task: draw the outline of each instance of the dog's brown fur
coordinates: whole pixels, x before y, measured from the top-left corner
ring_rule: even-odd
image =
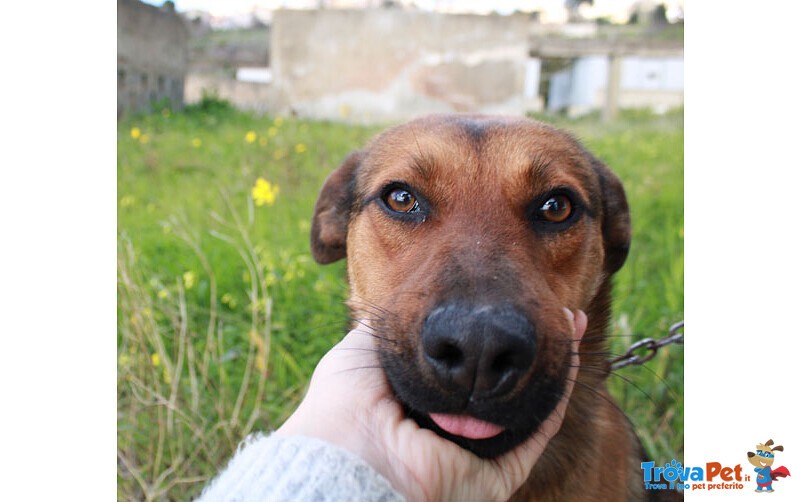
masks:
[[[562,428],[514,499],[547,501],[584,500],[620,501],[645,499],[641,472],[642,448],[626,417],[612,403],[603,383],[608,374],[606,331],[609,320],[610,278],[626,259],[630,238],[630,222],[624,190],[615,175],[568,134],[532,120],[481,116],[446,115],[423,118],[378,135],[364,150],[354,152],[327,180],[318,199],[312,224],[312,251],[319,263],[328,263],[347,257],[350,292],[349,306],[354,319],[368,324],[375,332],[384,369],[401,368],[400,375],[413,374],[423,393],[444,393],[431,379],[419,350],[419,335],[427,315],[440,302],[454,296],[479,304],[512,301],[521,308],[536,330],[536,360],[511,393],[517,395],[534,380],[552,380],[554,389],[560,389],[569,363],[570,327],[562,312],[563,307],[585,310],[590,322],[580,347],[581,366]],[[555,189],[567,188],[582,211],[571,225],[554,231],[538,229],[531,220],[531,202]],[[400,182],[425,201],[425,212],[413,222],[392,217],[379,200],[387,187]]]

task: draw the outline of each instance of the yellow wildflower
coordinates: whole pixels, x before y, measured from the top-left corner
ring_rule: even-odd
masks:
[[[347,105],[346,104],[342,104],[339,108],[339,113],[340,117],[345,119],[348,118],[351,112],[351,108]]]
[[[167,297],[168,296],[168,292],[166,289],[162,289],[158,291],[157,296],[159,299],[163,299]]]
[[[282,159],[287,156],[287,149],[283,148],[279,148],[273,152],[273,159],[277,161]]]
[[[295,145],[295,152],[299,154],[301,154],[307,151],[307,148],[305,144],[300,143],[300,144]]]
[[[133,127],[130,132],[130,134],[131,138],[135,140],[139,139],[142,134],[141,130],[137,127]]]
[[[275,127],[279,127],[283,124],[284,120],[285,119],[281,116],[277,116],[274,120],[273,122],[275,126]]]
[[[153,366],[157,367],[161,365],[160,357],[158,353],[153,353],[151,356],[151,362]]]
[[[196,137],[191,140],[191,146],[195,148],[199,148],[202,144],[202,140],[199,138]]]
[[[129,207],[134,205],[136,201],[136,197],[129,195],[125,195],[127,196],[123,196],[120,200],[120,205],[123,207]]]
[[[224,293],[221,298],[221,302],[226,305],[231,309],[235,309],[237,305],[237,302],[233,296],[229,293]]]
[[[245,141],[248,143],[252,143],[256,141],[257,137],[257,136],[256,132],[251,130],[246,133],[245,137]]]
[[[278,133],[278,129],[275,127],[270,127],[267,132],[268,136],[271,137],[275,137]]]
[[[263,137],[259,138],[259,145],[264,146],[265,146],[268,144],[268,140],[266,137]]]
[[[149,136],[146,134],[142,134],[139,138],[140,143],[143,144],[147,144],[149,141]]]
[[[196,278],[195,274],[191,271],[188,271],[183,274],[183,280],[184,286],[186,289],[190,289],[194,286]]]
[[[249,333],[249,338],[256,348],[256,357],[255,362],[256,368],[260,373],[264,373],[267,368],[267,361],[266,344],[264,338],[255,330],[251,330]]]
[[[270,183],[263,178],[258,178],[255,185],[251,191],[252,197],[257,206],[267,205],[272,207],[279,192],[279,187]]]

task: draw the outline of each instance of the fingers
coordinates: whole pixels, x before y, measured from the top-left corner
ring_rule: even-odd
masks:
[[[577,341],[581,340],[586,329],[588,320],[586,315],[581,309],[574,312],[565,307],[563,311],[569,320],[573,325],[573,339]]]
[[[339,349],[374,349],[375,342],[370,329],[363,326],[359,325],[357,327],[349,331],[334,348]]]
[[[340,370],[349,368],[366,367],[374,367],[377,365],[376,346],[374,338],[365,328],[358,327],[349,332],[329,351],[325,354],[315,370],[315,374],[321,371],[326,373],[332,370]]]
[[[574,334],[574,338],[578,343],[582,338],[587,327],[588,321],[586,314],[582,310],[577,310],[574,319],[574,326],[575,330]],[[577,352],[577,347],[575,347],[575,348]]]

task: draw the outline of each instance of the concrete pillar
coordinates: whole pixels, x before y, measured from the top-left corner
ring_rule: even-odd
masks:
[[[603,113],[603,121],[611,121],[617,117],[619,109],[619,98],[621,78],[621,55],[612,51],[609,55],[609,67],[607,84],[606,89],[606,101]]]

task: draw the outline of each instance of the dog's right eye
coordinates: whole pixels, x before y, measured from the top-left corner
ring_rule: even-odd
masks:
[[[530,207],[528,215],[536,228],[542,231],[559,231],[567,228],[579,218],[582,212],[583,207],[580,203],[580,199],[570,190],[565,188],[560,188],[545,194],[534,201]]]
[[[398,187],[387,191],[383,197],[383,201],[390,210],[399,213],[411,213],[419,211],[419,203],[416,197],[411,192],[406,189]]]
[[[572,215],[572,202],[568,197],[562,194],[558,194],[549,198],[538,210],[538,215],[542,219],[552,223],[561,223],[567,220]]]

